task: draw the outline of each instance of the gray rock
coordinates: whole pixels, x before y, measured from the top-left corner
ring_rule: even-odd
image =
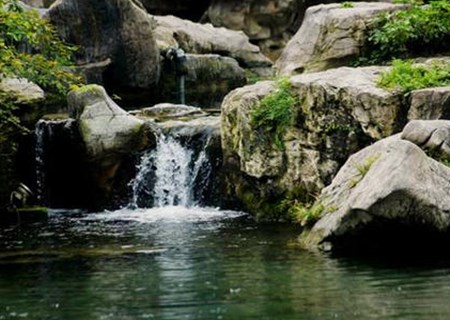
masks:
[[[209,24],[200,24],[185,20],[172,16],[154,16],[157,22],[156,35],[156,39],[158,46],[161,50],[166,50],[170,48],[177,47],[182,48],[185,52],[190,53],[205,54],[214,53],[234,58],[238,61],[240,65],[247,68],[270,67],[272,64],[269,59],[262,55],[258,47],[250,43],[248,38],[244,33],[225,29],[226,28],[216,28]]]
[[[185,100],[187,104],[208,108],[219,108],[224,96],[232,90],[246,84],[246,79],[245,72],[233,58],[220,56],[215,54],[187,54],[183,67],[183,71],[185,75]],[[161,77],[159,93],[161,101],[179,102],[179,82],[176,67],[171,61],[165,61]]]
[[[130,115],[122,109],[110,98],[102,87],[95,85],[90,85],[74,91],[70,92],[68,96],[68,104],[73,116],[77,120],[82,140],[85,146],[88,159],[92,162],[96,163],[102,167],[107,167],[118,163],[123,156],[132,153],[136,153],[144,147],[145,143],[145,138],[144,121]]]
[[[401,138],[409,141],[430,152],[435,156],[444,157],[442,158],[450,159],[450,121],[444,120],[424,121],[426,120],[413,120],[406,125],[401,134]]]
[[[433,119],[450,118],[450,87],[441,87],[439,88],[430,88],[412,91],[410,94],[410,107],[408,113],[408,120],[423,119]]]
[[[404,8],[404,6],[384,3],[355,2],[352,8],[345,8],[340,4],[318,5],[308,9],[300,29],[289,42],[276,63],[277,75],[289,75],[307,72],[320,71],[331,68],[344,65],[351,59],[357,57],[360,53],[364,43],[368,36],[366,32],[367,26],[380,12],[390,12]]]
[[[25,79],[21,78],[0,78],[0,92],[6,93],[15,100],[16,104],[26,104],[30,105],[43,100],[45,96],[44,91],[37,85]]]
[[[204,116],[207,114],[199,108],[185,105],[177,104],[166,103],[162,103],[154,106],[137,110],[131,111],[130,110],[130,114],[137,116],[139,118],[151,118],[157,121],[161,120],[167,120],[167,118],[193,117]]]
[[[322,203],[327,213],[316,223],[310,231],[303,234],[302,243],[307,248],[328,250],[346,246],[361,246],[361,241],[383,242],[390,227],[394,225],[397,236],[389,240],[388,245],[395,246],[397,242],[403,241],[401,233],[410,228],[432,231],[436,234],[448,231],[450,224],[450,169],[429,157],[417,146],[409,141],[401,140],[398,135],[380,141],[350,157],[333,181],[331,185],[324,189],[318,201]],[[417,238],[423,236],[416,233],[413,237]]]
[[[46,15],[65,41],[77,45],[80,49],[77,53],[77,60],[79,65],[93,64],[111,60],[111,64],[108,68],[108,81],[115,81],[115,85],[121,85],[126,87],[147,88],[157,83],[159,76],[159,51],[153,36],[155,25],[154,19],[145,10],[140,2],[135,0],[57,0],[51,7]]]
[[[302,4],[298,1],[292,0],[259,1],[257,0],[244,1],[234,0],[213,0],[204,17],[215,26],[228,28],[234,30],[242,30],[252,41],[260,46],[265,54],[275,57],[279,54],[280,49],[283,48],[288,40],[292,35],[291,28],[295,28],[295,26],[302,17],[306,5]]]
[[[251,126],[251,116],[259,101],[275,90],[276,84],[270,81],[261,82],[235,90],[226,97],[222,105],[222,116],[221,125],[224,160],[229,197],[242,201],[244,208],[252,213],[266,214],[271,208],[263,208],[263,203],[278,201],[288,192],[297,188],[301,188],[310,192],[317,192],[330,183],[340,166],[346,161],[348,156],[375,140],[389,136],[403,128],[404,120],[402,104],[403,98],[401,93],[387,91],[376,87],[376,78],[386,68],[379,67],[341,68],[318,73],[295,76],[291,78],[292,87],[291,92],[299,101],[294,107],[294,125],[288,128],[282,139],[284,143],[284,149],[280,149],[266,133]]]

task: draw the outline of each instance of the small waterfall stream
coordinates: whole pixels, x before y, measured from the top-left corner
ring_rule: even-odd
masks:
[[[146,152],[141,158],[138,168],[138,173],[132,184],[133,194],[133,199],[132,203],[134,207],[141,207],[143,202],[145,207],[147,204],[144,198],[153,200],[153,207],[176,206],[183,206],[188,207],[197,205],[199,200],[195,193],[196,189],[201,188],[205,185],[204,181],[208,181],[211,170],[211,166],[206,153],[206,149],[210,140],[209,138],[202,142],[201,150],[195,150],[184,145],[174,137],[168,135],[160,134],[156,149]]]

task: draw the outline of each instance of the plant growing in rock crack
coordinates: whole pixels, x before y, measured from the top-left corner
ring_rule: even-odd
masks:
[[[344,8],[354,8],[354,3],[352,2],[343,2],[342,4],[341,2],[341,7]]]
[[[444,62],[440,63],[436,62],[431,65],[414,65],[412,61],[406,60],[394,60],[392,68],[389,71],[382,73],[378,81],[378,86],[388,89],[395,89],[400,90],[405,94],[414,90],[432,87],[446,86],[450,85],[450,65]]]
[[[369,30],[369,36],[366,45],[366,49],[355,64],[378,64],[390,61],[394,58],[403,58],[421,55],[432,54],[438,52],[445,52],[450,50],[450,1],[446,0],[432,0],[427,4],[419,0],[400,1],[409,5],[406,9],[393,12],[382,13],[375,21],[368,26]]]
[[[284,78],[277,81],[277,86],[276,90],[262,99],[251,114],[250,125],[254,128],[263,131],[264,134],[268,135],[280,150],[284,150],[283,136],[289,126],[293,125],[295,121],[295,112],[294,108],[298,101],[297,97],[292,92],[291,83],[288,79]]]
[[[287,217],[285,219],[305,227],[310,226],[316,222],[326,214],[336,211],[336,208],[325,206],[322,202],[318,201],[315,195],[301,187],[296,187],[285,195],[284,199],[279,202],[275,209],[282,216]]]
[[[379,159],[380,155],[373,155],[368,157],[361,163],[354,163],[354,166],[357,172],[356,176],[350,180],[348,184],[349,188],[354,188],[358,183],[362,181],[362,180],[367,174],[371,168],[374,163]]]

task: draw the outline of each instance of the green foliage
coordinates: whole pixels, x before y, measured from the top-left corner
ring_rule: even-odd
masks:
[[[405,93],[415,90],[424,88],[444,86],[450,85],[450,65],[447,63],[435,63],[431,65],[414,65],[412,61],[394,60],[392,69],[389,71],[382,74],[378,82],[378,86],[388,89],[399,90],[403,91]]]
[[[275,209],[279,216],[285,217],[285,219],[303,226],[310,226],[313,224],[326,214],[333,212],[337,209],[331,207],[327,207],[319,201],[317,201],[316,196],[301,187],[298,187],[286,194],[283,200],[279,202]]]
[[[344,8],[352,8],[354,7],[354,3],[352,2],[343,2],[342,4],[341,2],[341,7]]]
[[[351,179],[349,183],[349,187],[352,188],[356,186],[367,174],[371,168],[374,163],[378,160],[380,156],[378,155],[374,155],[366,158],[363,163],[355,163],[354,166],[357,172],[357,174],[355,178]]]
[[[450,50],[450,1],[446,0],[431,0],[428,5],[423,5],[423,1],[409,0],[405,0],[401,2],[410,4],[409,8],[391,13],[383,13],[369,27],[370,29],[366,52],[359,60],[359,64],[374,64],[389,61],[393,58],[403,58],[421,54],[430,54]]]
[[[15,76],[25,78],[39,85],[48,92],[62,95],[66,93],[72,85],[76,85],[81,83],[81,78],[74,73],[71,68],[73,65],[72,58],[75,48],[64,43],[59,40],[53,27],[45,20],[40,17],[37,11],[33,10],[24,10],[14,1],[0,0],[0,73],[6,76]]]
[[[252,127],[261,130],[271,138],[279,149],[283,151],[284,147],[282,138],[286,130],[289,126],[293,125],[294,121],[295,112],[294,108],[297,102],[297,98],[293,94],[291,88],[291,82],[287,79],[280,79],[277,83],[277,89],[272,93],[263,98],[251,114],[251,119],[250,123]]]

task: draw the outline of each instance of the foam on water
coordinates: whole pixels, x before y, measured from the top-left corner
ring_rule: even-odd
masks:
[[[157,223],[161,222],[166,223],[206,222],[214,221],[218,221],[229,218],[236,218],[244,215],[243,212],[221,210],[217,208],[199,207],[169,206],[164,207],[130,209],[125,208],[115,211],[107,211],[100,213],[90,214],[83,220],[124,221],[134,221],[142,223]]]

